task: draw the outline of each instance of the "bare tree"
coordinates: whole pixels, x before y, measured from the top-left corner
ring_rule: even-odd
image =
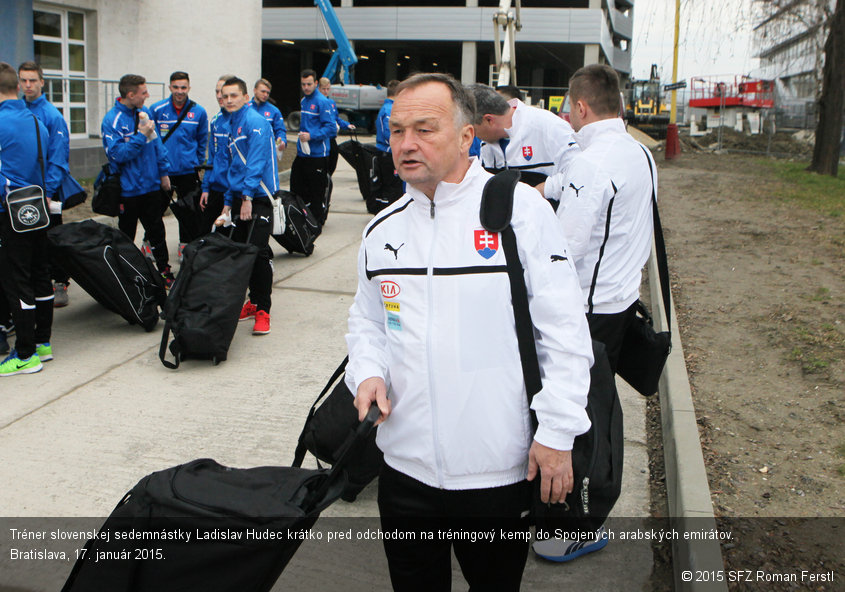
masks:
[[[831,17],[828,36],[825,46],[825,54],[822,91],[818,106],[819,118],[816,130],[812,163],[806,170],[837,177],[843,124],[843,111],[845,107],[845,0],[837,0],[835,11]]]

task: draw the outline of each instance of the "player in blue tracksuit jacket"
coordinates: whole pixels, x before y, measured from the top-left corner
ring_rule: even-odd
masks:
[[[42,93],[44,85],[43,72],[40,66],[32,60],[21,64],[18,69],[18,77],[27,108],[48,128],[49,140],[46,150],[46,170],[45,193],[50,200],[50,228],[61,225],[63,221],[61,211],[62,205],[66,198],[83,191],[82,187],[74,180],[69,171],[69,132],[67,124],[58,109],[50,103]],[[50,266],[55,298],[54,307],[62,307],[68,304],[67,288],[70,280],[69,274],[52,260]]]
[[[352,130],[356,129],[355,125],[339,117],[338,109],[335,100],[330,96],[331,88],[331,81],[326,77],[320,77],[318,91],[328,100],[332,113],[332,117],[336,124],[330,140],[329,167],[329,174],[333,175],[335,171],[339,155],[337,141],[337,136],[340,129]]]
[[[272,88],[271,84],[267,79],[262,78],[255,82],[253,93],[253,99],[249,102],[250,106],[254,109],[271,124],[276,142],[279,160],[287,144],[286,128],[284,123],[284,119],[279,109],[269,101]]]
[[[200,203],[200,208],[202,212],[201,221],[201,228],[205,231],[210,230],[214,222],[221,213],[224,203],[224,195],[227,187],[228,153],[228,124],[229,114],[223,106],[222,93],[223,82],[233,77],[229,75],[223,75],[217,81],[215,91],[220,111],[211,119],[209,137],[207,163],[211,168],[206,169],[202,179]]]
[[[44,186],[44,173],[38,159],[38,145],[40,139],[42,158],[48,144],[47,128],[26,108],[24,101],[18,99],[18,80],[16,70],[8,64],[0,62],[0,281],[7,308],[1,321],[5,326],[10,311],[17,330],[15,348],[0,364],[0,378],[37,372],[42,369],[42,362],[53,358],[50,341],[53,312],[53,292],[49,274],[48,243],[45,229],[16,232],[12,227],[10,215],[6,212],[9,191],[33,185]],[[26,218],[27,210],[32,211],[32,206],[27,205],[20,210],[18,219],[25,224],[31,220]],[[6,345],[5,328],[0,345]]]
[[[150,111],[142,105],[149,96],[143,76],[128,74],[120,78],[119,87],[120,96],[102,121],[101,132],[104,146],[112,172],[120,174],[122,196],[118,227],[134,241],[139,219],[150,243],[153,257],[168,286],[173,283],[162,217],[162,191],[169,192],[171,188],[168,174],[170,167],[164,147],[156,132]]]
[[[275,143],[270,124],[249,105],[245,81],[234,77],[223,83],[222,92],[224,107],[229,114],[228,125],[228,156],[223,215],[231,214],[234,227],[232,238],[236,241],[253,243],[259,249],[249,282],[249,298],[243,307],[240,319],[255,318],[253,334],[262,335],[270,332],[270,315],[272,284],[272,253],[268,243],[272,228],[272,205],[269,197],[278,191],[278,171],[275,153]]]
[[[307,69],[301,72],[301,88],[304,95],[301,101],[301,119],[299,136],[297,146],[297,155],[292,165],[290,181],[291,192],[301,197],[317,220],[322,224],[326,220],[330,198],[329,174],[328,172],[331,135],[336,128],[329,102],[317,89],[317,76],[315,70]]]
[[[152,117],[156,125],[156,130],[164,145],[170,166],[169,175],[171,186],[181,199],[194,193],[194,208],[198,205],[199,193],[195,191],[200,184],[197,168],[205,162],[208,139],[208,118],[204,108],[189,99],[190,84],[189,75],[181,70],[171,74],[169,88],[171,96],[151,106]],[[180,246],[179,254],[185,244],[196,238],[197,224],[180,220],[179,225]]]

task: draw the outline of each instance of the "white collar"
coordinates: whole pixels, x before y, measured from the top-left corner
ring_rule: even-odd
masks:
[[[584,125],[581,130],[575,133],[575,139],[582,150],[586,149],[598,137],[608,134],[623,134],[627,133],[622,119],[617,117],[597,121]]]

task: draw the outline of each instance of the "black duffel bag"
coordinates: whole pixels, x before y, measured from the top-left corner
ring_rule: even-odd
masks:
[[[354,405],[354,397],[343,380],[346,365],[348,361],[348,357],[342,361],[312,405],[299,438],[292,466],[301,467],[306,452],[310,452],[320,461],[333,465],[337,462],[340,454],[354,437],[358,424],[358,411]],[[356,457],[349,460],[346,465],[347,485],[341,497],[346,501],[354,501],[358,494],[378,475],[382,462],[383,454],[375,443],[376,429],[362,442],[360,452]]]
[[[94,183],[94,194],[92,198],[92,209],[95,213],[111,217],[120,215],[120,205],[122,196],[121,181],[120,174],[111,172],[110,163],[105,163]]]
[[[322,230],[322,226],[309,209],[301,197],[288,191],[280,190],[276,192],[275,197],[280,198],[285,216],[285,227],[282,235],[273,235],[274,239],[290,253],[298,253],[308,256],[313,253],[314,243]]]

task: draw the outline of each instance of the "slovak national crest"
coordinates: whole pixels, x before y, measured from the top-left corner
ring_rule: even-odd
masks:
[[[499,235],[495,233],[491,233],[486,230],[474,230],[474,246],[479,255],[489,260],[498,251],[499,245]]]
[[[522,149],[522,153],[525,160],[530,161],[533,156],[533,150],[532,146],[523,146]]]

